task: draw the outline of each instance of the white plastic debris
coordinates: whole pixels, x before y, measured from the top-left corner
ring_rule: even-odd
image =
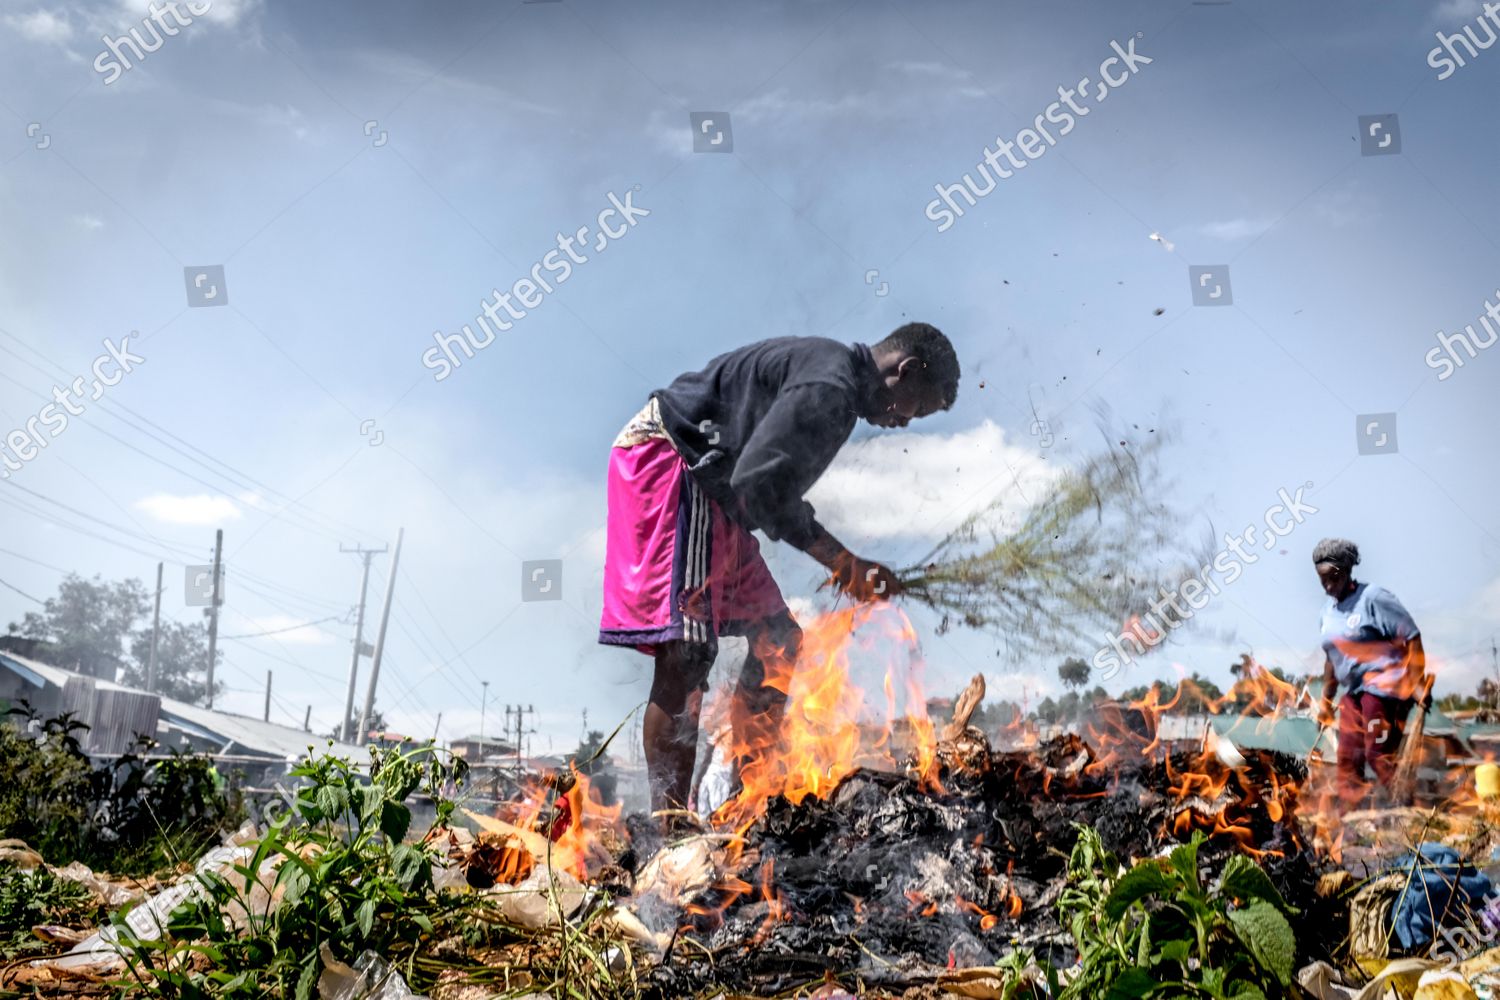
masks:
[[[562,916],[570,917],[578,911],[590,894],[588,889],[564,869],[553,870],[539,864],[526,878],[516,885],[500,885],[483,891],[481,895],[499,920],[529,929],[539,929],[560,925]],[[547,878],[551,873],[551,887]]]
[[[320,954],[324,967],[318,982],[319,1000],[427,1000],[427,996],[413,993],[400,973],[373,951],[366,950],[356,960],[352,967],[334,958],[326,942],[320,945]]]
[[[210,850],[201,857],[192,873],[131,909],[124,918],[124,922],[136,937],[147,940],[164,938],[171,912],[185,901],[202,897],[208,892],[202,876],[211,873],[227,878],[233,876],[235,866],[247,864],[253,854],[252,848],[233,842]],[[118,928],[108,925],[83,940],[64,955],[32,963],[60,968],[74,968],[122,965]],[[243,837],[245,830],[235,836]]]

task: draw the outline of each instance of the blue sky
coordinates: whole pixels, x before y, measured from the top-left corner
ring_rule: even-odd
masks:
[[[142,362],[0,488],[0,580],[36,598],[52,594],[63,570],[146,579],[168,560],[166,614],[185,621],[181,564],[205,560],[221,526],[229,562],[224,634],[241,636],[344,614],[358,595],[358,561],[338,546],[405,540],[380,703],[403,730],[453,736],[479,728],[481,680],[490,680],[489,729],[507,701],[537,706],[537,751],[571,747],[585,707],[594,726],[619,719],[646,696],[648,660],[595,645],[608,442],[649,391],[722,350],[768,335],[805,334],[871,342],[909,318],[937,323],[957,344],[966,372],[954,410],[898,433],[862,428],[813,498],[853,549],[896,563],[917,557],[966,513],[1020,484],[1023,492],[1094,445],[1094,405],[1131,424],[1177,426],[1174,500],[1222,533],[1259,520],[1280,489],[1312,481],[1317,513],[1226,591],[1171,648],[1122,673],[1116,687],[1195,668],[1223,681],[1240,649],[1298,671],[1316,666],[1318,587],[1307,554],[1322,535],[1348,535],[1365,549],[1364,576],[1396,591],[1422,626],[1445,688],[1469,688],[1486,669],[1500,605],[1500,522],[1492,429],[1500,422],[1500,350],[1482,353],[1444,381],[1423,361],[1436,332],[1472,324],[1500,289],[1500,211],[1492,184],[1500,139],[1492,127],[1500,51],[1484,52],[1442,82],[1427,61],[1437,31],[1458,32],[1482,13],[1465,0],[1383,7],[1352,3],[747,3],[713,11],[688,3],[281,4],[220,0],[111,84],[93,67],[102,38],[142,25],[144,3],[2,0],[0,19],[0,407],[4,431],[23,426],[59,383],[88,371],[104,340],[129,334]],[[265,670],[275,671],[273,718],[328,727],[337,716],[353,627],[334,621],[225,645],[229,708],[258,714]],[[419,362],[435,331],[449,332],[627,190],[649,214],[499,339],[441,383]],[[1150,62],[942,234],[923,212],[935,189],[973,171],[987,144],[1016,134],[1131,37]],[[986,637],[936,634],[918,614],[932,688],[947,692],[977,669],[1033,699],[1057,688],[1052,663],[1005,664]],[[520,602],[522,559],[563,559],[563,602]],[[1397,113],[1402,152],[1362,157],[1357,116]],[[1399,452],[1360,456],[1356,415],[1396,412]],[[1188,267],[1229,265],[1233,305],[1193,306]],[[733,152],[694,154],[690,113],[729,112]],[[227,306],[188,308],[183,270],[222,264]],[[769,557],[789,596],[811,594],[815,565],[773,544]],[[36,605],[0,588],[3,621]],[[371,594],[380,594],[388,560],[377,556]]]

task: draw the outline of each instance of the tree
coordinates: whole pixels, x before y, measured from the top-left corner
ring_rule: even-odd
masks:
[[[589,778],[590,787],[598,793],[600,804],[611,805],[615,803],[618,780],[613,761],[607,752],[601,752],[606,735],[600,730],[591,730],[586,735],[576,750],[568,756],[568,762],[581,774]]]
[[[155,692],[165,697],[198,705],[207,704],[206,664],[207,660],[207,626],[202,622],[186,625],[176,622],[163,622],[158,642]],[[121,678],[121,684],[146,690],[150,656],[151,630],[148,626],[132,634],[131,655],[134,661],[125,664]],[[215,681],[215,696],[223,691],[223,683]],[[222,652],[216,650],[216,664],[222,661]]]
[[[1087,685],[1091,675],[1091,669],[1088,663],[1079,658],[1073,657],[1064,661],[1058,668],[1059,677],[1063,684],[1072,689],[1080,690]]]
[[[58,666],[112,682],[125,664],[125,646],[138,622],[148,613],[148,592],[138,579],[107,583],[97,576],[91,581],[70,572],[61,582],[57,596],[47,599],[41,612],[28,612],[20,623],[10,623],[9,630],[16,635],[49,643]]]

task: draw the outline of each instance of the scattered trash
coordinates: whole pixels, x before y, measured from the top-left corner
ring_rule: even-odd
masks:
[[[563,918],[574,916],[592,892],[566,871],[539,865],[526,878],[512,886],[497,886],[480,894],[488,905],[480,914],[483,918],[496,920],[533,930],[559,926]]]
[[[254,836],[253,828],[239,830],[229,843],[209,851],[200,858],[192,873],[131,909],[125,916],[123,922],[135,936],[149,941],[166,937],[168,920],[173,910],[186,901],[202,895],[208,891],[202,879],[207,872],[226,878],[233,876],[237,866],[242,866],[252,857],[252,849],[242,844]],[[76,968],[97,966],[122,967],[124,963],[118,942],[119,930],[110,924],[86,938],[64,955],[34,963],[59,968]]]
[[[326,941],[318,947],[324,968],[318,980],[318,993],[320,1000],[427,1000],[426,996],[412,992],[404,978],[382,958],[372,951],[364,951],[356,960],[352,967],[334,958]]]
[[[40,854],[30,848],[25,841],[13,838],[0,840],[0,864],[8,864],[25,871],[30,871],[42,864],[42,858]]]

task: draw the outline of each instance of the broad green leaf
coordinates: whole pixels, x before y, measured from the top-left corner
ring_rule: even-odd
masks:
[[[310,886],[310,879],[307,871],[302,865],[284,864],[278,878],[285,888],[282,903],[287,906],[295,905],[307,891]]]
[[[1119,920],[1133,904],[1150,896],[1163,894],[1172,890],[1172,884],[1159,864],[1152,859],[1139,864],[1121,877],[1104,901],[1103,908],[1105,916],[1112,920]]]
[[[410,915],[410,920],[425,932],[429,934],[433,933],[434,927],[430,919],[424,914],[418,912]]]
[[[1186,967],[1191,954],[1191,944],[1188,940],[1176,939],[1163,943],[1156,955],[1158,962],[1174,962]]]
[[[366,899],[359,907],[356,913],[356,921],[362,935],[366,938],[370,937],[374,921],[376,909],[376,899]]]
[[[1295,937],[1288,921],[1275,906],[1262,900],[1257,900],[1244,907],[1229,911],[1227,915],[1236,935],[1249,951],[1258,964],[1274,975],[1283,987],[1290,984],[1295,953]]]
[[[1247,983],[1235,983],[1230,986],[1227,996],[1232,1000],[1267,1000],[1266,994],[1255,984]]]
[[[319,977],[320,960],[317,952],[314,952],[303,964],[301,973],[298,979],[295,992],[295,1000],[311,1000]]]
[[[1190,841],[1175,848],[1170,852],[1169,861],[1172,868],[1189,888],[1196,890],[1201,888],[1198,869],[1198,852],[1203,839],[1200,833],[1195,833]]]
[[[341,797],[337,789],[329,785],[322,785],[316,789],[315,800],[317,808],[324,818],[336,818],[342,811],[340,801]]]
[[[1102,1000],[1136,1000],[1149,996],[1160,983],[1146,970],[1138,968],[1125,969],[1110,985]]]
[[[404,804],[397,802],[384,802],[380,820],[380,827],[382,832],[391,844],[398,844],[405,837],[411,821],[411,810]]]
[[[392,852],[391,859],[392,873],[398,884],[406,891],[412,891],[430,879],[430,862],[425,853],[418,848],[407,845],[400,845]]]
[[[1271,903],[1285,911],[1286,905],[1281,895],[1269,877],[1261,867],[1245,855],[1235,854],[1225,865],[1220,882],[1220,894],[1248,902],[1257,899]]]

